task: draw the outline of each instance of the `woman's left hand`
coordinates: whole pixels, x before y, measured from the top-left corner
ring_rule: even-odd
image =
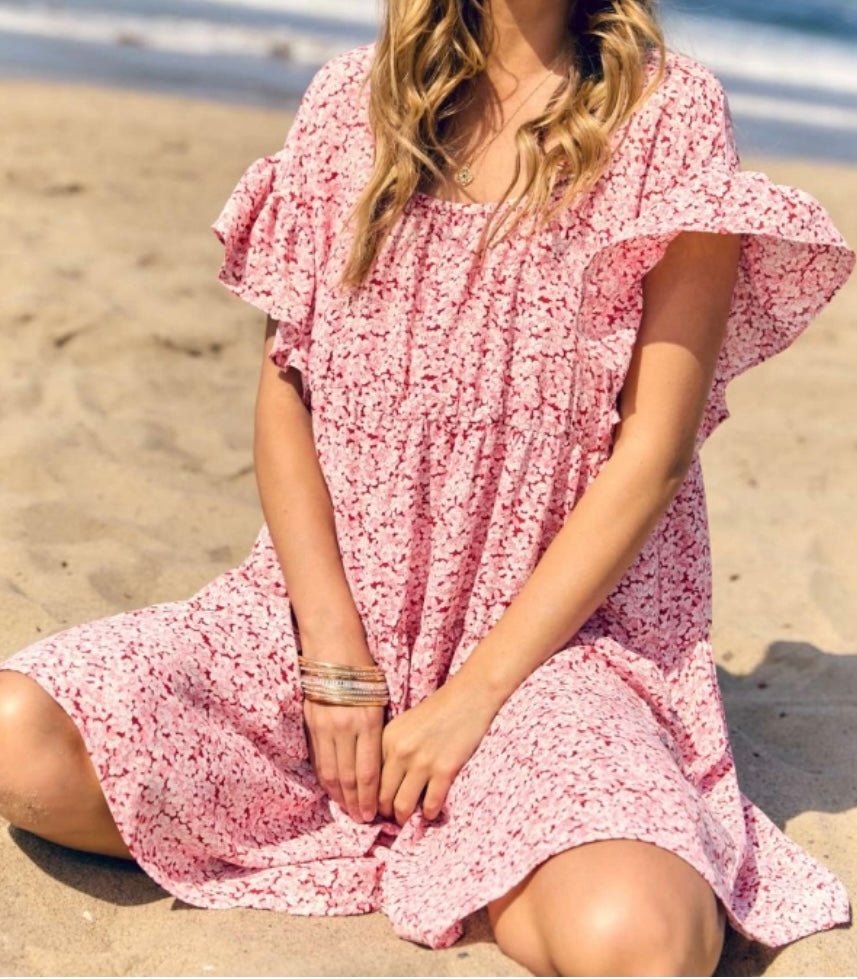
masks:
[[[417,807],[421,793],[426,790],[421,809],[425,818],[434,819],[439,814],[451,785],[460,770],[476,749],[490,724],[498,706],[483,692],[480,696],[454,673],[445,683],[416,705],[393,718],[384,726],[381,743],[382,766],[377,810],[386,818],[393,816],[401,827]]]

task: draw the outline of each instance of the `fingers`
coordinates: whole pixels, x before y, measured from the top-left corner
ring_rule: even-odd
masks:
[[[421,808],[423,815],[428,819],[433,820],[439,815],[453,780],[447,775],[437,775],[428,782]]]
[[[394,814],[394,801],[406,772],[405,765],[395,757],[389,757],[384,759],[380,782],[378,801],[378,810],[386,818],[392,818]],[[398,813],[396,817],[398,822]]]
[[[392,811],[398,824],[402,826],[418,807],[420,796],[426,783],[425,775],[420,770],[412,768],[405,773],[392,800]]]
[[[376,707],[350,706],[339,709],[351,712],[345,717],[351,724],[336,732],[336,755],[339,782],[344,800],[344,807],[355,821],[371,821],[375,815],[377,803],[377,790],[380,777],[382,710]]]
[[[426,759],[425,754],[409,749],[405,750],[393,740],[391,744],[384,745],[384,708],[357,706],[327,705],[306,701],[305,709],[309,754],[319,782],[330,797],[357,822],[370,822],[378,812],[386,818],[393,818],[402,826],[418,808],[427,819],[435,819],[440,813],[455,775],[448,767]]]
[[[342,799],[336,799],[355,821],[361,821],[357,801],[356,783],[354,773],[354,759],[357,736],[348,732],[344,732],[337,735],[333,743],[336,757],[338,788]]]
[[[432,774],[428,769],[413,762],[409,763],[392,754],[384,760],[378,797],[378,811],[386,818],[394,817],[397,823],[402,826],[418,807],[426,818],[435,819],[441,811],[454,777],[451,773],[445,771]]]
[[[375,817],[381,762],[381,736],[383,725],[383,707],[328,705],[307,701],[305,705],[306,726],[309,732],[310,755],[318,780],[331,799],[335,801],[356,821],[370,821]]]
[[[375,816],[377,809],[378,795],[380,780],[381,758],[380,732],[362,732],[357,740],[354,760],[356,784],[357,805],[364,820],[371,821]]]
[[[316,773],[319,781],[327,793],[332,799],[345,808],[344,796],[339,777],[338,760],[335,740],[322,731],[315,737]]]

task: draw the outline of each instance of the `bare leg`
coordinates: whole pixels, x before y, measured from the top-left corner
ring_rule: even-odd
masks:
[[[94,769],[76,725],[55,700],[34,681],[23,674],[10,670],[0,670],[0,814],[12,824],[50,841],[80,850],[128,859],[133,859],[120,835],[106,803]]]
[[[538,975],[617,975],[711,976],[721,955],[725,931],[725,911],[708,884],[692,866],[671,852],[642,841],[619,839],[593,842],[562,851],[542,863],[504,895],[486,906],[497,943],[508,955]]]

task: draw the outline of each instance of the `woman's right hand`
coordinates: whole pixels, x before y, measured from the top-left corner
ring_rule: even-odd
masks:
[[[371,822],[377,811],[382,756],[381,740],[384,723],[385,706],[335,705],[316,702],[305,698],[303,707],[310,759],[319,782],[330,797],[340,805],[357,822]]]
[[[287,587],[299,647],[308,659],[358,666],[374,665],[361,620],[353,599],[338,544],[333,506],[316,450],[311,417],[303,398],[303,374],[292,366],[283,371],[269,359],[280,323],[268,314],[255,416],[254,465],[264,514]],[[357,821],[375,818],[380,780],[383,707],[326,705],[305,701],[304,714],[308,749],[317,778],[331,797]]]

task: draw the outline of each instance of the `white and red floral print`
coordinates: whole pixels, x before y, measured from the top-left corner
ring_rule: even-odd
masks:
[[[739,168],[727,102],[719,80],[700,62],[671,51],[660,87],[616,135],[614,160],[598,184],[540,230],[523,228],[476,263],[475,245],[494,206],[414,195],[382,248],[369,280],[352,295],[337,283],[351,241],[345,218],[371,171],[373,148],[364,80],[374,46],[367,43],[330,59],[313,77],[282,149],[249,165],[212,228],[226,248],[220,279],[229,289],[279,321],[272,359],[301,369],[319,458],[331,495],[344,568],[374,656],[387,675],[393,716],[417,703],[455,671],[513,598],[610,452],[620,391],[641,319],[643,277],[681,230],[742,233],[743,249],[727,333],[696,447],[728,416],[724,392],[730,379],[787,347],[846,280],[856,260],[820,204],[806,193]],[[415,812],[400,829],[393,821],[355,822],[322,792],[308,760],[296,652],[300,637],[268,532],[263,528],[247,559],[189,598],[85,623],[33,644],[2,665],[33,676],[79,725],[121,833],[143,869],[176,897],[205,908],[249,906],[302,914],[334,915],[383,910],[399,936],[439,949],[461,937],[463,917],[505,892],[550,855],[593,839],[624,837],[649,841],[682,856],[702,874],[725,904],[733,928],[773,947],[849,920],[849,899],[840,880],[777,828],[739,789],[710,645],[711,572],[704,486],[697,455],[680,490],[621,581],[576,635],[514,690],[454,782],[436,821]]]

